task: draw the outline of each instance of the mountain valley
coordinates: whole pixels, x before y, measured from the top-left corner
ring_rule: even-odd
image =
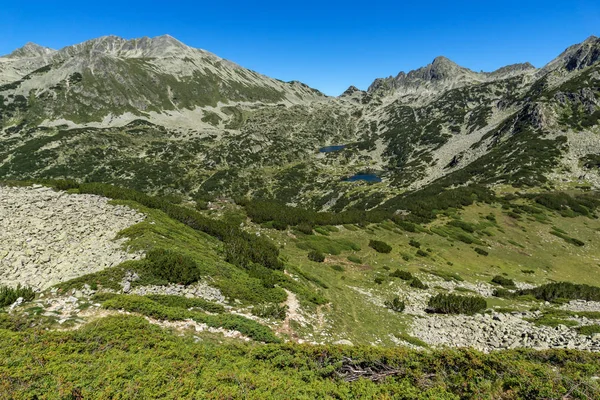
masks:
[[[600,389],[600,39],[594,36],[570,47],[541,69],[525,62],[489,72],[475,72],[441,56],[422,68],[373,81],[366,91],[352,86],[335,98],[297,81],[283,83],[167,36],[127,40],[112,35],[56,50],[30,43],[0,59],[0,307],[0,391],[10,398],[408,398],[599,398]]]

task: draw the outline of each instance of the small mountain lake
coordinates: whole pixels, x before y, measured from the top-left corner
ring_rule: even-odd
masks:
[[[357,181],[361,181],[359,180],[370,182],[381,182],[382,180],[380,177],[374,174],[356,174],[352,176],[344,179],[344,181],[352,181],[350,182]]]
[[[332,152],[343,150],[346,146],[347,145],[333,145],[329,146],[323,147],[319,149],[319,152],[323,153],[327,153]]]

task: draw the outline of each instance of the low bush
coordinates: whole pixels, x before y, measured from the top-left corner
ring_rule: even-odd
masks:
[[[379,276],[374,279],[374,281],[375,283],[381,285],[385,281],[383,277],[379,277]]]
[[[400,298],[396,296],[392,299],[388,301],[385,301],[384,304],[390,309],[397,312],[401,312],[404,311],[405,307],[405,302],[401,300],[400,299]]]
[[[331,268],[336,271],[340,272],[344,272],[345,270],[342,266],[335,264],[337,265],[332,265]]]
[[[556,227],[552,227],[554,228],[549,232],[552,234],[558,237],[559,237],[565,241],[574,245],[580,247],[584,246],[586,244],[584,242],[578,239],[568,236],[564,231],[560,230],[559,231]]]
[[[296,226],[296,229],[301,232],[308,235],[312,235],[313,233],[313,226],[308,223],[304,223],[306,222],[302,223],[301,223]]]
[[[325,236],[329,236],[330,234],[330,232],[326,229],[324,227],[318,226],[314,228],[314,231]]]
[[[414,288],[421,289],[427,289],[428,287],[427,285],[423,283],[420,279],[415,277],[410,283],[410,286]]]
[[[217,313],[225,313],[225,308],[220,304],[214,303],[201,298],[190,298],[174,295],[147,295],[146,297],[160,304],[170,307],[174,307],[186,309],[197,308],[208,312]]]
[[[24,301],[30,301],[34,299],[35,293],[32,289],[28,287],[24,287],[19,284],[16,288],[12,288],[7,286],[0,286],[0,307],[5,307],[11,305],[16,302],[17,298],[23,298]]]
[[[521,270],[522,273],[527,274],[535,274],[535,271],[533,270]]]
[[[414,233],[415,232],[417,231],[416,225],[413,223],[407,221],[399,220],[394,220],[394,221],[399,227],[405,231]]]
[[[414,278],[412,274],[410,272],[397,269],[395,269],[397,270],[390,274],[391,277],[395,277],[408,281],[413,279]]]
[[[485,250],[478,247],[477,247],[473,249],[475,250],[474,251],[481,255],[486,256],[488,256],[489,253]]]
[[[423,257],[427,257],[428,255],[428,253],[420,249],[418,249],[416,253],[417,256]]]
[[[411,239],[409,242],[409,245],[416,248],[420,248],[421,244],[421,243],[415,240]]]
[[[530,294],[539,300],[552,301],[559,299],[577,300],[596,301],[600,301],[600,287],[592,286],[584,284],[575,284],[568,282],[558,282],[556,283],[551,283],[530,289],[525,289],[518,291],[518,295],[525,295]]]
[[[272,318],[280,320],[285,320],[288,308],[286,305],[282,305],[274,303],[266,303],[264,304],[260,304],[254,307],[251,311],[253,315],[264,318]]]
[[[131,312],[134,312],[161,320],[182,320],[191,319],[199,323],[204,323],[211,327],[235,330],[255,340],[270,343],[279,343],[280,341],[269,328],[254,321],[238,315],[226,314],[209,315],[195,311],[189,311],[182,308],[166,306],[146,297],[133,295],[118,295],[102,303],[103,308],[110,309],[120,309]]]
[[[591,336],[596,334],[600,334],[600,325],[596,324],[592,325],[588,325],[577,328],[577,331],[582,335]]]
[[[178,253],[174,251],[166,249],[153,249],[147,253],[146,260],[146,267],[148,272],[155,277],[166,280],[171,283],[177,283],[187,285],[198,281],[202,276],[201,271],[194,259],[186,255]]]
[[[388,244],[382,241],[374,240],[370,240],[369,245],[369,247],[373,248],[375,250],[380,253],[389,253],[392,251],[392,247]]]
[[[506,278],[500,275],[497,275],[492,278],[491,282],[494,283],[498,284],[506,288],[512,289],[516,288],[515,282],[512,279]]]
[[[319,262],[320,263],[325,261],[325,255],[319,251],[313,250],[308,253],[308,259],[315,262]]]
[[[352,255],[351,255],[347,257],[348,260],[354,263],[358,264],[362,264],[362,259],[356,256]]]
[[[484,310],[488,307],[486,301],[483,297],[475,296],[462,296],[450,294],[439,294],[430,298],[428,304],[428,311],[430,312],[446,314],[466,314],[471,315]]]
[[[459,220],[452,220],[454,221],[450,221],[447,225],[453,226],[461,229],[469,233],[473,233],[475,232],[475,228],[470,224],[466,222]]]

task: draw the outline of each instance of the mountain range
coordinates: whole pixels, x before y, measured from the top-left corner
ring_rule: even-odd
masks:
[[[539,70],[528,63],[510,65],[491,72],[475,72],[440,56],[422,68],[375,80],[365,92],[352,86],[339,97],[329,97],[299,82],[285,82],[259,74],[203,50],[192,48],[167,35],[158,37],[127,40],[112,35],[56,50],[30,43],[0,59],[0,179],[65,178],[113,183],[159,194],[175,194],[193,198],[224,196],[262,197],[321,209],[340,210],[391,205],[408,191],[476,184],[524,186],[570,186],[600,187],[600,39],[594,36],[569,48]]]

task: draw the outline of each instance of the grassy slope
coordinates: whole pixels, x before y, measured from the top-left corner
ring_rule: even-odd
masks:
[[[189,337],[181,337],[168,333],[138,317],[117,316],[106,318],[76,331],[56,332],[15,332],[0,328],[0,392],[3,398],[43,398],[47,399],[86,398],[117,398],[140,399],[158,398],[257,399],[372,398],[391,399],[526,398],[558,398],[569,392],[577,398],[597,398],[600,392],[599,383],[589,378],[600,373],[598,354],[561,351],[538,352],[513,351],[488,355],[470,351],[455,351],[417,352],[404,349],[346,348],[331,346],[270,345],[262,346],[229,343],[217,345],[211,339],[197,344]],[[376,370],[381,363],[396,370],[396,374],[377,382],[364,379],[347,383],[336,374],[342,366],[343,357],[349,357],[358,369],[371,367]]]
[[[410,317],[392,312],[349,287],[370,291],[380,300],[386,300],[399,293],[399,287],[408,290],[407,283],[389,277],[389,273],[398,268],[418,274],[423,268],[435,271],[443,271],[457,274],[468,282],[489,282],[493,276],[503,274],[519,282],[542,284],[553,280],[600,285],[600,221],[583,217],[567,218],[546,211],[547,221],[543,223],[524,215],[518,220],[508,216],[499,206],[477,204],[452,214],[462,220],[474,224],[492,225],[484,229],[493,235],[472,235],[485,241],[485,246],[466,243],[427,232],[412,233],[384,228],[394,226],[389,223],[370,225],[367,229],[349,230],[342,227],[326,236],[316,233],[313,238],[299,234],[296,243],[288,241],[282,252],[289,260],[290,265],[324,283],[328,288],[319,288],[332,303],[330,307],[322,310],[329,323],[324,325],[324,332],[315,336],[320,340],[348,339],[356,343],[375,343],[394,345],[387,335],[403,333],[410,321]],[[327,243],[331,240],[348,240],[360,246],[361,251],[345,250],[338,255],[328,255],[324,263],[311,262],[306,258],[307,251],[299,248],[297,244],[309,241],[313,243]],[[586,243],[584,247],[577,247],[549,233],[553,225]],[[383,240],[394,248],[390,254],[380,254],[368,246],[369,239]],[[488,299],[491,306],[521,308],[525,305],[502,299]],[[416,248],[409,245],[411,239],[421,242],[421,249],[432,249],[429,257],[416,256]],[[474,251],[475,246],[486,249],[490,254],[484,257]],[[361,264],[352,263],[346,258],[350,255],[358,256],[362,260]],[[448,218],[433,221],[427,228],[443,225]],[[494,227],[484,216],[495,214],[497,222]],[[344,272],[335,271],[330,265],[343,265]],[[380,285],[374,281],[378,275],[386,280]],[[411,256],[407,262],[402,258],[402,254]],[[533,274],[524,273],[523,270],[534,270]],[[305,328],[305,333],[315,333]]]
[[[144,221],[122,231],[119,235],[130,238],[126,245],[133,250],[149,250],[155,247],[166,248],[191,256],[199,265],[206,279],[212,285],[220,289],[225,296],[231,299],[237,299],[245,303],[260,303],[266,301],[281,301],[285,299],[285,293],[279,288],[268,289],[263,286],[260,280],[249,276],[245,271],[224,261],[222,254],[222,242],[202,232],[193,229],[166,216],[162,211],[145,207],[130,201],[113,201],[114,204],[125,204],[142,212],[148,216]],[[124,271],[120,268],[115,268],[113,281],[120,282]],[[93,277],[83,277],[75,281],[78,285],[94,279]]]

